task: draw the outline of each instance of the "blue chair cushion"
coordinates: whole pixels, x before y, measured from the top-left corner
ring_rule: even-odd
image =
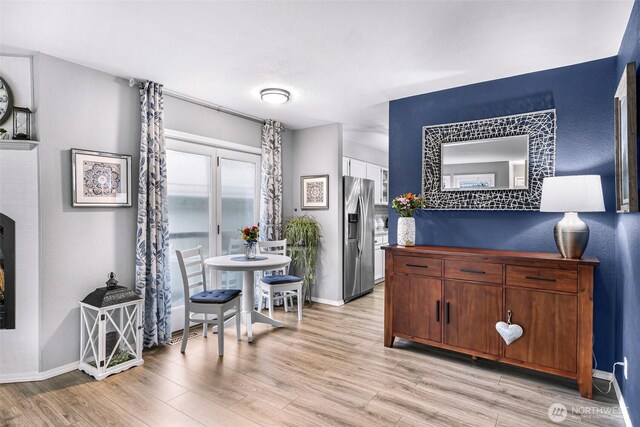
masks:
[[[299,282],[303,280],[297,276],[289,275],[274,275],[270,276],[262,277],[261,281],[266,284],[270,285],[285,284]]]
[[[194,295],[190,297],[190,301],[196,303],[213,303],[220,304],[225,303],[233,299],[241,293],[241,290],[236,290],[231,289],[227,290],[210,290],[201,292]]]

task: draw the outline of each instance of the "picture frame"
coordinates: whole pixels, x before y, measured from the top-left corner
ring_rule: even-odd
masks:
[[[131,179],[131,168],[132,156],[128,155],[77,149],[71,149],[72,171],[72,192],[73,196],[72,205],[76,207],[132,207]]]
[[[301,194],[301,210],[329,210],[329,175],[312,175],[310,176],[301,176],[300,188]]]
[[[638,192],[637,131],[636,68],[635,61],[627,64],[619,82],[614,98],[614,120],[616,197],[616,210],[620,213],[639,212]]]

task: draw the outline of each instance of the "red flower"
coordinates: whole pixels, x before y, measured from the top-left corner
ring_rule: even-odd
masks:
[[[247,234],[251,231],[250,230],[248,227],[244,229],[244,233]]]

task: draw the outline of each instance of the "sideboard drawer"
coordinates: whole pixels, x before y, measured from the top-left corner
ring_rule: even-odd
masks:
[[[410,256],[394,256],[394,268],[395,272],[430,276],[435,277],[441,277],[442,273],[442,263],[441,259],[435,258],[418,257]]]
[[[517,266],[507,265],[506,270],[506,286],[553,290],[567,292],[577,292],[577,271],[560,269]]]
[[[503,283],[503,264],[471,261],[449,260],[445,260],[445,277],[453,279],[462,280],[501,284]]]

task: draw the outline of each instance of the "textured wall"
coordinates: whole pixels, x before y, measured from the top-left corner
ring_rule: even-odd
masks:
[[[194,134],[260,148],[261,144],[261,124],[228,114],[221,113],[215,110],[170,96],[165,96],[164,100],[165,116],[165,128]]]
[[[332,124],[293,131],[292,154],[292,173],[293,202],[291,206],[295,211],[284,212],[285,218],[294,215],[308,214],[314,216],[321,225],[322,239],[318,255],[316,283],[312,290],[312,296],[325,302],[337,303],[342,301],[342,200],[342,177],[341,173],[342,143],[342,126],[338,124]],[[307,175],[322,175],[329,174],[329,210],[300,211],[300,177]]]
[[[640,425],[640,341],[638,333],[640,327],[640,213],[617,214],[616,233],[616,265],[618,289],[616,340],[616,360],[621,361],[626,356],[629,363],[629,379],[625,380],[621,374],[622,370],[618,370],[617,378],[629,409],[630,416],[634,425]],[[640,65],[640,2],[636,1],[618,55],[616,80],[620,78],[627,63],[636,61],[636,79],[640,83],[640,75],[637,70]],[[636,96],[640,95],[639,91]]]
[[[557,116],[557,150],[556,175],[587,174],[598,174],[602,176],[607,213],[581,214],[591,228],[591,240],[586,254],[597,256],[603,264],[596,270],[594,319],[595,351],[601,367],[608,370],[614,358],[615,313],[616,301],[615,284],[614,233],[615,219],[613,167],[613,109],[612,96],[614,91],[615,57],[602,60],[461,87],[398,100],[390,102],[390,192],[392,196],[409,191],[419,192],[421,187],[422,126],[495,117],[555,108]],[[552,231],[554,223],[561,219],[561,214],[533,212],[423,211],[416,215],[417,243],[456,246],[556,252]],[[390,242],[396,242],[397,214],[390,212]]]
[[[10,381],[14,378],[26,377],[38,373],[40,360],[38,335],[40,326],[39,299],[39,242],[38,223],[39,219],[38,198],[38,148],[30,151],[22,150],[0,150],[0,212],[15,220],[16,248],[15,330],[0,330],[0,382]]]
[[[39,219],[38,198],[38,149],[29,151],[0,150],[0,212],[12,218],[16,223],[16,290],[15,297],[16,307],[15,330],[0,330],[0,381],[9,381],[13,378],[39,372],[39,336],[40,314],[38,310],[39,304],[39,242],[38,223]],[[0,74],[10,87],[14,100],[14,105],[27,107],[33,110],[32,59],[29,52],[21,52],[18,57],[3,52],[0,56]],[[12,135],[14,117],[10,115],[5,122],[0,125]]]
[[[129,87],[125,80],[40,53],[34,58],[35,88],[40,144],[40,176],[42,277],[41,282],[41,372],[77,361],[79,357],[79,301],[96,288],[104,285],[109,271],[114,271],[121,285],[132,287],[134,279],[137,173],[140,122],[137,89]],[[76,148],[133,155],[132,173],[133,208],[72,208],[70,148]]]

